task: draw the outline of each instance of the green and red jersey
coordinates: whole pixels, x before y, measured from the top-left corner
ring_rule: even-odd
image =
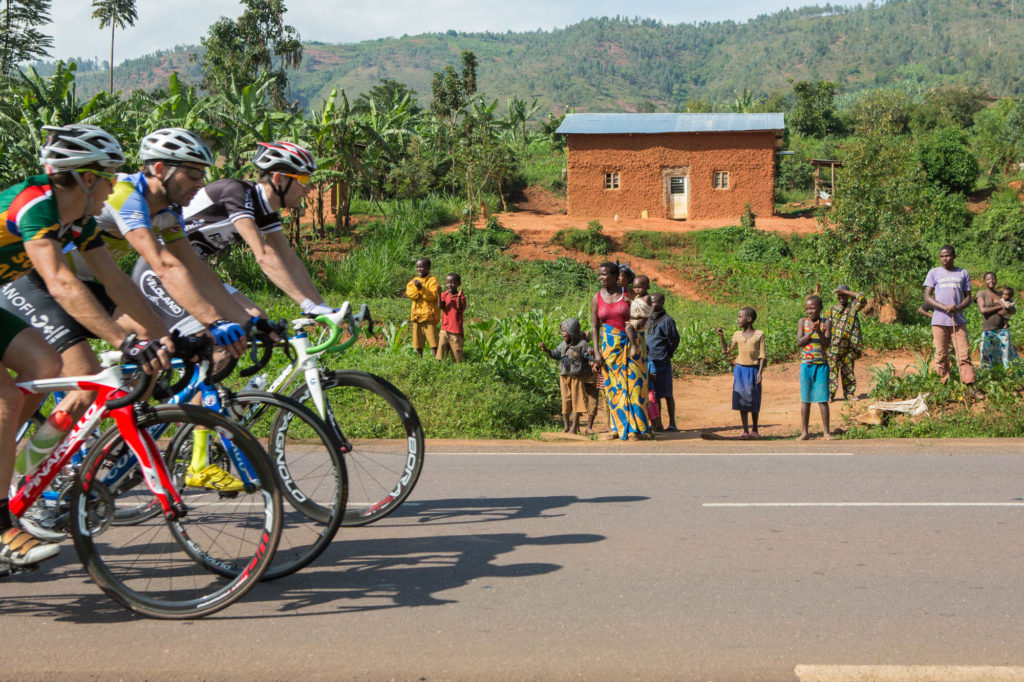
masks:
[[[52,186],[47,175],[36,175],[28,178],[23,182],[0,192],[0,269],[0,282],[12,281],[32,269],[33,265],[24,248],[25,242],[38,239],[52,239],[66,247],[73,244],[83,251],[103,246],[103,242],[98,238],[95,218],[90,216],[66,225],[61,224]]]

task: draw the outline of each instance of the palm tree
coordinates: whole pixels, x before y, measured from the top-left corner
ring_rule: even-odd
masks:
[[[92,17],[99,20],[100,30],[110,25],[111,31],[110,82],[109,89],[111,93],[113,89],[114,34],[115,26],[123,30],[130,26],[133,26],[138,17],[135,0],[93,0],[93,12]]]

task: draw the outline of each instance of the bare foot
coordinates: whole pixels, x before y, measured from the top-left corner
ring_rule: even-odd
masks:
[[[826,432],[826,433],[823,434],[823,438],[826,440],[833,440],[833,436],[831,434]]]
[[[809,434],[805,432],[806,433],[801,433],[801,435],[796,439],[801,441],[805,440],[809,440]]]

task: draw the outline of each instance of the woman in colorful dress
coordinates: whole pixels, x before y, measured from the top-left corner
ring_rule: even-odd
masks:
[[[848,285],[840,284],[834,291],[839,302],[831,307],[826,317],[832,323],[832,343],[827,350],[826,358],[829,369],[829,399],[836,399],[840,387],[842,387],[844,401],[856,397],[855,361],[861,357],[863,351],[861,326],[858,312],[866,304],[866,297],[861,293],[852,291]]]
[[[997,364],[1007,366],[1019,357],[1010,335],[1009,319],[1016,312],[1012,299],[1012,292],[1008,299],[1003,288],[997,287],[997,278],[995,272],[986,272],[983,280],[985,287],[976,298],[976,302],[983,319],[983,331],[981,349],[981,366],[990,368]]]
[[[650,438],[650,424],[646,411],[647,394],[644,386],[646,375],[645,369],[641,378],[637,375],[639,363],[630,361],[630,342],[626,332],[626,324],[630,316],[630,302],[619,285],[619,267],[616,263],[606,262],[599,267],[599,280],[602,288],[593,297],[591,307],[593,336],[592,340],[595,360],[595,371],[602,371],[604,379],[603,385],[609,414],[609,426],[613,435],[624,440]]]

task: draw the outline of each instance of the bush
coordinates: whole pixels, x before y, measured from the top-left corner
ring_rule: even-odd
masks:
[[[603,228],[600,222],[596,220],[592,220],[585,231],[575,228],[569,228],[560,230],[551,238],[550,242],[568,249],[583,252],[589,255],[605,255],[611,250],[611,239],[602,233]]]
[[[924,171],[929,181],[949,192],[967,194],[973,190],[979,171],[977,160],[967,144],[965,135],[961,130],[951,127],[946,127],[920,139],[916,145],[914,156]]]
[[[513,243],[519,240],[518,235],[513,230],[503,227],[496,216],[490,216],[487,221],[484,229],[480,230],[464,225],[457,232],[446,232],[436,235],[427,251],[432,255],[457,254],[463,257],[484,260],[489,260],[493,258],[502,250],[507,248]]]
[[[1002,267],[1020,263],[1024,255],[1024,206],[1014,190],[1006,190],[993,195],[989,209],[975,218],[975,228],[979,243],[988,245],[988,254],[995,266]]]
[[[671,248],[677,248],[686,246],[689,242],[685,234],[671,233],[642,230],[630,230],[625,233],[623,239],[622,250],[632,255],[645,259],[657,258],[668,259],[667,251]]]

